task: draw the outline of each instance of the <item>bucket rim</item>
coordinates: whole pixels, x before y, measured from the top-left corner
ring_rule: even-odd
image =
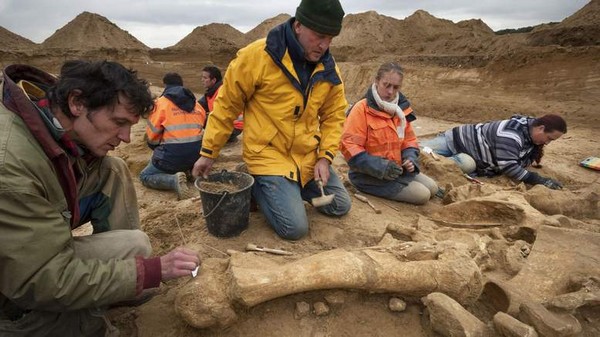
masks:
[[[215,173],[211,173],[208,177],[214,176],[225,173],[237,175],[249,178],[249,182],[248,186],[240,188],[234,192],[226,192],[226,191],[219,193],[215,193],[211,191],[207,191],[199,187],[199,183],[210,180],[204,178],[203,176],[197,176],[194,182],[194,186],[199,192],[206,193],[216,195],[231,194],[238,193],[246,190],[249,188],[251,188],[255,180],[253,176],[247,173],[235,171],[229,171],[225,170]]]

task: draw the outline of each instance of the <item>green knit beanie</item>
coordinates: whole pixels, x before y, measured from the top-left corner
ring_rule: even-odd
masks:
[[[342,20],[344,16],[344,12],[340,3],[338,0],[302,0],[296,11],[295,18],[303,25],[316,32],[327,35],[336,36],[340,33],[342,25]]]

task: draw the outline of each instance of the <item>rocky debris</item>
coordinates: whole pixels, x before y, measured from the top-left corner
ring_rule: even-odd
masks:
[[[325,301],[330,305],[340,305],[345,303],[346,299],[346,295],[344,292],[340,291],[336,291],[336,292],[329,294],[325,296]]]
[[[523,303],[520,307],[520,311],[519,316],[520,320],[533,326],[542,337],[566,337],[575,336],[581,333],[582,329],[581,325],[575,317],[569,314],[556,314],[548,310],[542,305],[538,303]]]
[[[515,318],[507,314],[502,312],[498,312],[493,319],[494,325],[497,331],[504,337],[538,337],[538,335],[534,328],[528,325],[523,323]]]
[[[329,314],[330,310],[329,306],[323,302],[320,302],[320,301],[313,304],[313,311],[316,316],[325,316]]]
[[[444,336],[451,337],[481,337],[486,336],[486,325],[476,317],[464,308],[457,302],[450,297],[442,293],[431,293],[421,300],[427,307],[429,313],[429,317],[433,330]]]
[[[569,288],[574,288],[579,290],[559,295],[549,300],[546,305],[548,307],[555,308],[570,312],[574,311],[578,308],[584,306],[600,306],[600,279],[596,277],[593,277],[581,280],[576,277],[571,280]]]
[[[406,301],[405,303],[402,299],[395,297],[391,297],[389,300],[388,305],[389,309],[394,312],[402,312],[406,310]]]
[[[295,306],[294,318],[297,319],[303,318],[309,314],[311,309],[309,303],[302,301],[301,302],[297,302]]]

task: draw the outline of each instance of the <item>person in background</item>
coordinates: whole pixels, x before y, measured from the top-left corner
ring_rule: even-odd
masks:
[[[146,133],[148,146],[153,150],[152,158],[146,167],[141,171],[139,178],[144,186],[155,189],[176,191],[179,200],[193,196],[194,190],[188,188],[186,172],[190,172],[195,162],[199,157],[203,127],[206,117],[206,112],[196,101],[194,94],[188,89],[183,86],[183,81],[180,75],[176,73],[168,73],[162,78],[165,88],[160,97],[155,100],[155,106],[147,121]]]
[[[435,138],[421,143],[430,148],[436,153],[454,160],[465,174],[483,176],[491,176],[502,174],[516,180],[532,185],[541,184],[552,189],[562,189],[562,184],[554,179],[542,176],[535,172],[527,171],[527,167],[532,165],[540,165],[544,152],[544,146],[557,139],[567,132],[567,124],[563,118],[554,114],[548,114],[537,118],[515,115],[509,119],[482,123],[461,125],[446,131]]]
[[[138,78],[136,72],[114,62],[69,61],[63,64],[58,78],[31,66],[15,64],[5,67],[0,108],[0,287],[0,336],[112,336],[118,334],[104,315],[106,307],[127,301],[143,299],[143,290],[158,287],[162,281],[190,275],[200,262],[196,252],[180,247],[160,257],[151,257],[152,249],[147,235],[138,228],[140,224],[136,194],[128,167],[122,159],[106,155],[122,142],[129,143],[131,127],[152,110],[153,102],[146,81]],[[89,221],[94,234],[74,237],[71,230]]]
[[[296,11],[296,15],[270,31],[265,39],[257,40],[239,51],[226,72],[223,84],[208,122],[199,159],[194,165],[193,174],[197,176],[207,176],[233,128],[233,121],[240,111],[244,111],[245,124],[244,128],[243,157],[249,173],[255,177],[252,194],[258,206],[275,232],[284,239],[295,240],[302,238],[308,233],[309,223],[303,202],[321,196],[319,181],[324,187],[325,194],[335,195],[332,203],[317,207],[318,211],[327,215],[340,216],[347,213],[351,206],[350,197],[340,179],[330,166],[337,152],[347,105],[338,67],[329,51],[331,40],[340,33],[344,12],[338,0],[302,0]]]
[[[201,79],[203,84],[206,89],[205,95],[204,95],[197,101],[204,109],[207,113],[207,119],[208,121],[208,116],[213,109],[215,99],[216,99],[220,88],[222,84],[222,75],[219,69],[214,66],[205,66],[202,71]],[[238,116],[233,122],[233,130],[227,142],[229,143],[234,142],[243,130],[243,112],[238,115]]]
[[[378,70],[374,82],[367,90],[365,97],[354,105],[345,121],[340,148],[350,168],[348,175],[351,182],[359,191],[388,199],[420,205],[425,203],[438,192],[437,182],[420,172],[418,164],[419,148],[416,135],[410,123],[416,118],[408,100],[400,91],[403,79],[403,69],[397,64],[392,62],[381,65]]]

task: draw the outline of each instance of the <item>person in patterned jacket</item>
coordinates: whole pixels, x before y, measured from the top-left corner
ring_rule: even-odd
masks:
[[[456,162],[463,171],[468,174],[483,176],[505,175],[517,181],[532,185],[541,184],[552,189],[562,189],[562,184],[556,180],[525,169],[532,165],[539,165],[543,156],[544,146],[559,138],[567,132],[567,124],[563,118],[554,114],[547,114],[537,118],[515,115],[508,119],[484,123],[461,125],[446,131],[431,140],[423,142],[422,145],[429,147],[437,154],[448,157]]]

